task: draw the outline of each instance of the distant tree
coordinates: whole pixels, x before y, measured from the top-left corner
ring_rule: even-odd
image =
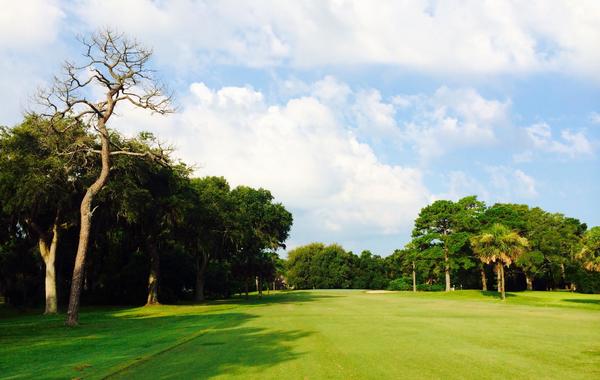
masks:
[[[100,150],[89,147],[82,148],[89,152],[98,153],[101,160],[101,170],[96,179],[86,190],[80,206],[80,228],[79,241],[71,285],[68,313],[66,324],[71,326],[78,325],[80,298],[83,281],[83,272],[90,234],[93,200],[107,182],[111,168],[110,158],[117,155],[150,156],[149,152],[133,152],[114,145],[111,141],[108,125],[119,103],[127,103],[134,107],[150,110],[155,113],[163,114],[171,112],[169,96],[165,96],[164,90],[153,77],[153,71],[147,67],[153,51],[145,48],[139,43],[111,30],[105,30],[92,35],[90,39],[82,39],[84,61],[80,64],[65,62],[63,75],[56,77],[52,86],[39,94],[40,103],[45,106],[54,128],[63,133],[72,126],[62,127],[65,119],[92,125],[101,146]],[[95,99],[96,94],[103,94]]]
[[[460,267],[470,267],[474,265],[467,252],[469,248],[469,236],[479,230],[479,218],[486,206],[474,196],[470,196],[461,199],[457,202],[446,200],[438,200],[422,209],[415,221],[415,226],[413,232],[413,243],[422,251],[426,251],[428,256],[439,253],[443,261],[443,268],[445,280],[445,290],[449,291],[451,287],[451,270],[453,266]]]
[[[325,245],[321,243],[312,243],[310,244],[298,247],[288,252],[288,257],[286,261],[286,267],[287,281],[290,286],[295,289],[310,289],[316,286],[311,274],[312,261],[315,256],[325,248]]]
[[[577,258],[583,261],[584,268],[590,271],[600,272],[600,226],[596,226],[587,231],[584,235],[581,242],[581,248],[577,254]]]
[[[383,289],[387,287],[386,268],[384,259],[377,255],[373,255],[369,250],[364,250],[354,261],[353,278],[352,287],[360,289]]]
[[[245,186],[238,186],[230,192],[235,211],[235,231],[233,236],[235,251],[233,260],[236,274],[244,279],[244,290],[247,295],[251,278],[258,278],[259,289],[263,280],[259,275],[261,265],[264,264],[262,258],[265,250],[271,251],[286,247],[284,243],[288,237],[293,221],[292,215],[286,210],[282,204],[273,202],[274,198],[268,190],[262,189],[255,189]]]
[[[497,268],[499,286],[498,290],[501,294],[501,298],[505,300],[505,289],[504,266],[508,266],[526,252],[528,246],[528,242],[526,238],[520,236],[519,234],[500,224],[494,224],[486,231],[478,235],[474,236],[470,239],[473,250],[483,263],[495,263]]]

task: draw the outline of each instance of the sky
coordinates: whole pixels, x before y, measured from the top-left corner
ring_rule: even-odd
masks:
[[[76,38],[110,26],[154,49],[152,64],[161,80],[173,90],[178,113],[164,117],[121,106],[110,127],[129,135],[150,130],[161,140],[176,147],[176,157],[195,167],[195,176],[222,175],[232,184],[266,188],[293,213],[294,223],[287,246],[291,248],[315,241],[340,244],[357,253],[365,249],[386,256],[409,241],[414,219],[421,208],[434,201],[476,195],[489,205],[499,202],[524,203],[574,217],[592,226],[600,224],[600,1],[337,1],[197,1],[103,0],[93,1],[24,0],[1,2],[0,20],[0,125],[15,125],[32,106],[31,98],[37,89],[48,85],[66,59],[78,62],[83,49]]]

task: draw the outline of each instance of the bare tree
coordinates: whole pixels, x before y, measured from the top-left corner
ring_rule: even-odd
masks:
[[[107,124],[113,115],[117,104],[121,102],[159,114],[166,114],[172,112],[170,96],[153,76],[153,71],[147,67],[153,52],[123,34],[110,30],[103,30],[93,34],[90,38],[80,38],[84,48],[84,59],[81,65],[66,61],[62,75],[54,78],[53,85],[48,89],[39,93],[38,98],[47,111],[46,115],[57,127],[57,132],[63,132],[73,124],[64,124],[65,119],[88,124],[94,129],[101,146],[100,150],[87,149],[101,155],[101,170],[97,178],[86,190],[80,206],[80,229],[78,246],[73,273],[66,324],[70,326],[78,325],[80,301],[85,261],[93,212],[92,206],[95,195],[103,188],[108,179],[111,165],[110,157],[116,155],[147,156],[156,155],[152,152],[135,152],[121,148],[112,141]]]

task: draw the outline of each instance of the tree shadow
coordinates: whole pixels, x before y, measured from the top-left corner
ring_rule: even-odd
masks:
[[[278,330],[274,331],[255,327],[234,327],[210,331],[196,339],[192,339],[178,346],[151,356],[120,371],[106,377],[111,378],[130,378],[134,375],[140,378],[211,378],[219,375],[230,374],[243,374],[248,377],[259,376],[262,370],[271,366],[300,357],[302,353],[294,352],[292,343],[297,340],[309,336],[311,332],[295,330]]]
[[[501,295],[499,292],[495,291],[480,291],[480,294],[484,296],[499,299],[501,299]],[[515,297],[517,296],[514,294],[509,293],[505,293],[506,298],[510,298]]]
[[[27,378],[73,378],[100,377],[112,374],[122,377],[144,371],[152,378],[154,373],[162,373],[164,377],[203,378],[239,371],[253,371],[268,367],[277,363],[297,358],[301,353],[294,351],[292,342],[312,334],[306,331],[264,328],[252,325],[252,321],[259,316],[252,314],[253,305],[278,304],[310,302],[337,296],[295,291],[246,300],[242,299],[215,301],[202,305],[167,305],[155,307],[127,308],[86,308],[82,310],[79,328],[68,328],[64,326],[64,316],[22,315],[0,321],[0,366],[4,376]],[[243,305],[240,310],[234,305]]]

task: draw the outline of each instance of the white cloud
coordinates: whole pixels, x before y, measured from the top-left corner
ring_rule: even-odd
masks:
[[[460,148],[487,146],[496,142],[497,138],[495,130],[507,124],[510,101],[487,100],[473,89],[459,89],[453,90],[446,87],[441,87],[430,97],[425,96],[395,97],[392,101],[404,108],[414,109],[413,120],[406,124],[404,133],[407,140],[413,143],[420,157],[425,160],[442,156],[450,151]]]
[[[534,148],[538,149],[543,152],[552,153],[571,158],[593,156],[594,152],[592,144],[583,132],[573,132],[567,129],[563,129],[560,134],[562,142],[553,138],[551,127],[545,122],[534,124],[526,128],[526,132]]]
[[[64,46],[56,42],[65,14],[61,10],[57,1],[33,0],[29,1],[9,1],[3,2],[0,11],[0,102],[0,124],[6,124],[10,125],[18,123],[22,113],[31,106],[30,102],[35,89],[46,80],[51,79],[51,73],[58,68],[58,64],[64,57],[59,58],[64,51]]]
[[[4,49],[9,49],[13,52],[17,50],[28,50],[46,44],[53,42],[57,35],[60,21],[64,18],[64,14],[58,5],[57,1],[47,0],[32,0],[28,1],[7,1],[2,3],[2,8],[0,14],[0,53]]]
[[[188,60],[202,51],[208,60],[254,66],[290,64],[296,67],[309,67],[326,65],[393,64],[429,72],[492,73],[550,70],[568,70],[574,73],[584,73],[597,79],[600,66],[600,51],[596,48],[600,37],[600,5],[594,1],[555,1],[550,8],[545,1],[513,2],[484,2],[473,0],[454,2],[415,1],[411,2],[378,1],[377,6],[365,1],[319,1],[193,2],[189,1],[164,3],[147,0],[132,0],[125,2],[114,0],[79,1],[76,12],[83,22],[95,26],[114,25],[142,37],[167,55],[164,60]]]
[[[489,166],[485,168],[489,176],[489,183],[493,190],[498,194],[497,196],[504,200],[513,199],[514,197],[531,198],[538,195],[536,188],[536,182],[534,178],[528,175],[521,170],[511,168],[504,166]]]
[[[395,108],[394,104],[384,102],[379,91],[373,89],[369,90],[361,91],[356,95],[355,103],[353,107],[354,115],[359,131],[364,135],[368,135],[380,137],[393,137],[400,138],[400,131],[395,119]]]
[[[600,124],[600,113],[596,112],[592,112],[590,115],[590,119],[592,123],[599,124]]]
[[[487,178],[478,179],[462,171],[452,171],[445,175],[446,192],[436,195],[434,199],[452,199],[456,200],[465,196],[472,195],[477,195],[481,199],[489,203],[515,201],[515,199],[528,199],[538,197],[537,184],[535,179],[521,170],[501,165],[496,166],[487,166],[483,168]]]
[[[513,154],[513,162],[516,163],[524,163],[531,162],[533,159],[534,155],[532,151],[528,150],[522,152]]]
[[[340,123],[333,109],[315,96],[301,96],[293,98],[283,104],[268,104],[262,93],[247,87],[227,87],[212,89],[200,82],[190,85],[190,95],[185,99],[180,113],[172,116],[168,120],[143,115],[140,111],[119,111],[124,115],[112,125],[130,132],[142,129],[149,129],[175,143],[179,156],[187,162],[198,164],[197,175],[223,175],[236,185],[243,184],[270,189],[278,199],[294,211],[296,230],[308,231],[301,236],[293,235],[294,242],[300,239],[330,239],[332,234],[340,239],[349,239],[361,235],[386,235],[408,231],[419,209],[428,201],[429,193],[422,181],[422,174],[418,169],[396,165],[386,165],[379,161],[370,146],[358,141],[351,128]],[[344,92],[344,86],[334,86]]]

